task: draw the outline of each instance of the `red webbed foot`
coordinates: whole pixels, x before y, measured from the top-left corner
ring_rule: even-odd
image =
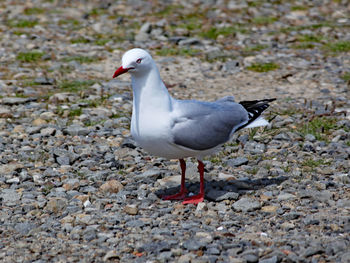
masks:
[[[183,190],[176,194],[172,195],[162,196],[162,199],[165,200],[181,200],[185,199],[188,191],[186,190],[187,189]]]
[[[197,205],[199,203],[204,201],[204,193],[200,193],[200,194],[195,195],[185,198],[183,202],[181,203],[184,204],[193,204]]]

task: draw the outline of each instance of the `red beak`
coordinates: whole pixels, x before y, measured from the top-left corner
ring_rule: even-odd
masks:
[[[128,72],[129,69],[127,68],[123,68],[122,66],[118,68],[115,72],[113,76],[113,78],[115,78],[120,75],[125,73]]]

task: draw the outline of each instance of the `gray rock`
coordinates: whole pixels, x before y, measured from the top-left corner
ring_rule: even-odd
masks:
[[[15,226],[15,230],[20,233],[20,234],[25,235],[29,234],[30,231],[36,227],[36,225],[32,223],[28,222],[24,222],[22,223],[17,223]]]
[[[148,22],[144,23],[141,27],[139,32],[141,32],[149,34],[151,32],[152,28],[152,24]]]
[[[233,206],[234,210],[239,211],[248,212],[256,210],[261,208],[260,202],[254,199],[250,198],[241,198],[241,199],[234,203]]]
[[[35,98],[29,98],[13,97],[6,97],[2,99],[2,103],[6,105],[13,105],[24,104],[29,102],[35,100]]]
[[[325,202],[329,201],[333,199],[333,193],[331,191],[327,190],[323,190],[321,191],[316,191],[313,196],[313,198],[321,202]]]
[[[73,124],[73,125],[68,126],[65,131],[68,134],[72,136],[85,136],[89,134],[90,132],[90,130],[88,128],[82,127],[78,125]]]
[[[143,42],[149,40],[150,35],[152,28],[152,26],[148,21],[141,26],[140,30],[136,36],[135,35],[135,40],[138,41]]]
[[[226,62],[223,67],[222,70],[228,72],[232,73],[236,73],[240,71],[240,62],[237,60],[231,60],[227,62]]]
[[[207,253],[213,255],[219,255],[221,254],[220,250],[216,247],[211,247],[207,249],[206,252]]]
[[[60,156],[56,158],[57,163],[61,165],[68,165],[70,164],[70,160],[68,156]]]
[[[0,118],[8,118],[12,117],[12,113],[10,109],[0,106]]]
[[[218,202],[225,200],[237,200],[239,196],[239,193],[235,192],[232,192],[220,190],[214,189],[210,189],[209,192],[206,193],[206,197],[207,199],[212,200]]]
[[[274,137],[275,140],[284,140],[289,141],[291,138],[287,135],[289,134],[283,133],[279,133],[281,134],[278,134],[275,136]]]
[[[34,81],[36,84],[45,85],[53,85],[55,82],[56,81],[52,78],[42,77],[38,77],[34,79]]]
[[[89,242],[90,241],[97,238],[97,233],[96,229],[89,227],[91,228],[88,228],[84,231],[83,236],[83,238],[84,240]]]
[[[252,263],[258,262],[259,259],[258,252],[254,250],[246,250],[248,251],[244,251],[241,256],[247,261],[245,262]]]
[[[37,133],[39,133],[41,131],[42,127],[43,126],[34,126],[32,127],[27,127],[26,129],[26,133],[28,133],[30,135]]]
[[[17,193],[15,189],[2,189],[1,193],[2,203],[7,206],[14,206],[18,203],[20,199],[20,195]]]
[[[341,262],[350,262],[350,252],[345,252],[341,257],[340,263]]]
[[[323,253],[324,251],[324,249],[319,245],[315,246],[308,247],[304,252],[304,256],[303,254],[304,257],[309,257],[314,255]]]
[[[340,208],[350,208],[350,200],[348,199],[340,199],[336,202],[336,206]]]
[[[184,40],[188,39],[187,38],[183,36],[173,36],[168,38],[169,42],[171,42],[177,44],[181,41]]]
[[[54,135],[56,131],[56,129],[51,127],[46,127],[48,128],[45,128],[40,131],[41,135],[46,137]]]
[[[248,159],[244,157],[236,157],[238,158],[230,159],[229,160],[225,162],[225,164],[231,167],[237,167],[239,166],[248,164]]]
[[[68,203],[66,199],[60,198],[51,198],[47,203],[45,209],[46,210],[53,213],[60,213],[67,207],[67,203]]]
[[[202,246],[203,245],[199,242],[195,240],[191,240],[193,239],[189,240],[188,240],[183,243],[183,247],[188,250],[192,251],[200,249]]]
[[[199,39],[195,38],[188,38],[186,39],[180,40],[178,43],[179,46],[183,46],[196,45],[200,45],[201,43],[201,41]]]
[[[259,262],[260,263],[275,263],[279,262],[278,257],[276,256],[272,256],[272,257],[264,259],[260,259]]]
[[[278,195],[277,198],[278,201],[292,200],[296,198],[296,196],[292,194],[288,193],[282,193]]]
[[[305,136],[305,140],[311,142],[315,142],[316,141],[316,137],[312,134],[306,134]]]
[[[248,152],[248,153],[255,154],[260,154],[264,153],[266,148],[265,144],[253,142],[247,142],[244,147],[244,150]]]
[[[298,218],[302,216],[302,213],[298,212],[290,212],[283,215],[283,217],[287,220],[293,220]]]
[[[314,146],[310,141],[309,143],[308,141],[304,143],[303,146],[303,151],[310,152],[315,152],[315,150]]]
[[[128,221],[125,225],[128,227],[134,228],[136,227],[140,227],[140,228],[144,226],[145,225],[143,221],[139,220],[130,220],[132,221]]]

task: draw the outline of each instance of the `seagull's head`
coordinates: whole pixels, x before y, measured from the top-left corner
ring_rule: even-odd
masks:
[[[141,74],[146,72],[150,70],[152,67],[154,63],[152,58],[150,54],[146,51],[142,49],[138,48],[135,48],[128,51],[123,55],[122,60],[122,66],[119,67],[115,72],[113,76],[113,78],[115,78],[120,75],[125,73],[128,72],[132,74]]]

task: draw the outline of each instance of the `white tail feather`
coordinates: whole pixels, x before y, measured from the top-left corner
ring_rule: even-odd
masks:
[[[243,128],[252,128],[256,127],[265,126],[269,125],[269,122],[263,118],[261,117],[258,118],[254,121],[245,127]]]

